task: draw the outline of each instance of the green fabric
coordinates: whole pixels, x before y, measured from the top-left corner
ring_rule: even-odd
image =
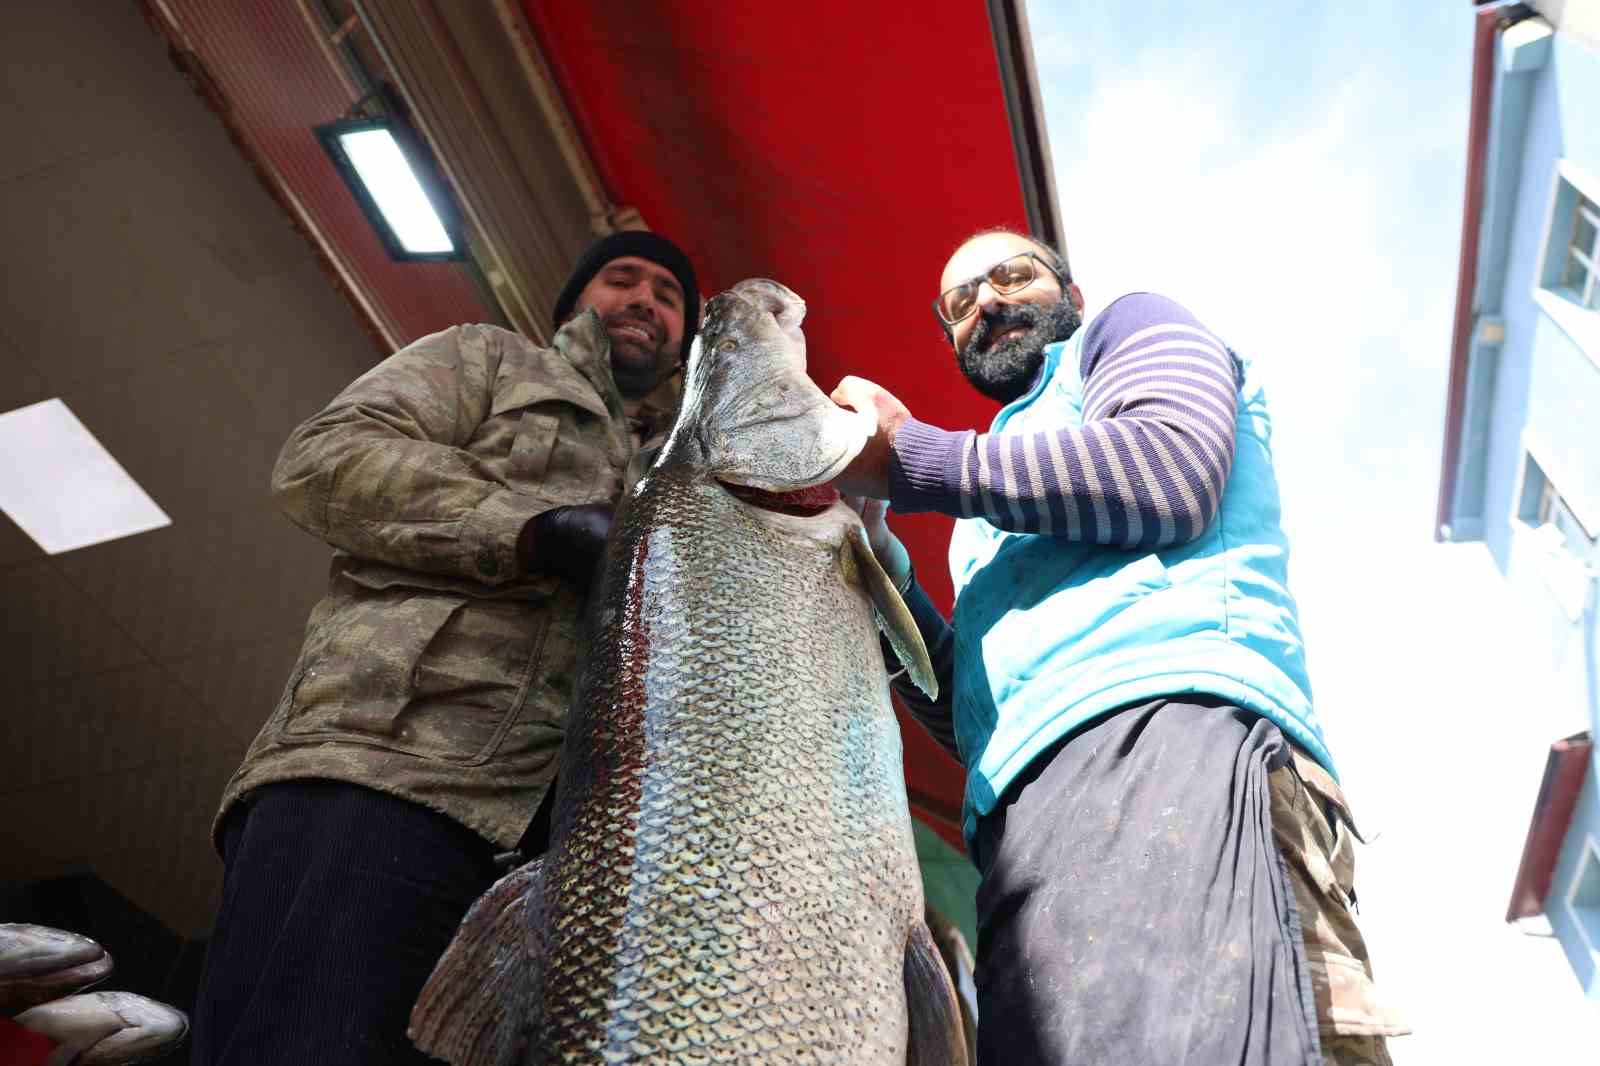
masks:
[[[926,904],[957,925],[975,956],[977,948],[976,927],[976,893],[980,878],[979,873],[963,853],[955,849],[920,821],[913,819],[916,851],[923,880]]]

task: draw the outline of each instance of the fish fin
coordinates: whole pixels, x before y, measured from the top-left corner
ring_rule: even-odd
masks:
[[[911,929],[905,952],[904,973],[908,1022],[907,1066],[969,1066],[968,1047],[958,1000],[939,950],[926,923],[918,919]]]
[[[852,554],[862,580],[874,605],[877,622],[914,684],[932,701],[938,698],[938,684],[925,643],[902,597],[872,551],[864,529],[857,524],[851,528],[848,538]]]
[[[976,1063],[976,1035],[978,1012],[974,977],[975,961],[960,928],[930,905],[924,908],[926,923],[952,981],[960,1011],[962,1024],[969,1060]]]
[[[633,488],[643,477],[654,463],[662,449],[660,444],[638,450],[628,462],[624,472],[622,494],[625,498],[631,493]]]
[[[475,902],[423,988],[412,1011],[407,1034],[419,1049],[456,1066],[507,1066],[524,1062],[539,1019],[545,958],[543,922],[545,881],[542,857],[506,874]]]

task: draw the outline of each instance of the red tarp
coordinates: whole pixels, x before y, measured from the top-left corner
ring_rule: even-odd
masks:
[[[944,261],[962,236],[994,224],[1026,229],[1026,214],[986,5],[968,0],[885,6],[833,0],[799,4],[567,2],[523,0],[528,15],[612,200],[636,207],[650,227],[685,245],[709,295],[747,276],[770,276],[797,291],[810,306],[805,326],[812,377],[827,391],[847,372],[872,378],[896,393],[917,417],[950,428],[986,427],[996,409],[962,380],[930,308]],[[956,843],[963,772],[913,723],[905,729],[908,789],[919,814]],[[894,519],[933,600],[949,610],[950,585],[945,558],[951,522],[940,516]]]

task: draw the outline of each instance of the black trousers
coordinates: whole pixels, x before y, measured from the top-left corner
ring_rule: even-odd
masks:
[[[404,1033],[414,999],[472,903],[500,874],[492,844],[436,811],[359,786],[322,779],[276,783],[253,791],[229,816],[224,835],[225,878],[221,905],[208,951],[195,1012],[192,1060],[198,1066],[244,1066],[424,1064],[434,1061],[412,1048]]]
[[[978,898],[979,943],[975,978],[979,1001],[978,1063],[989,1066],[1025,1063],[1045,1066],[1320,1066],[1322,1059],[1305,947],[1294,897],[1273,834],[1267,774],[1288,762],[1289,747],[1276,726],[1252,713],[1211,700],[1163,700],[1123,709],[1078,731],[1039,758],[979,825],[977,849],[983,875]]]

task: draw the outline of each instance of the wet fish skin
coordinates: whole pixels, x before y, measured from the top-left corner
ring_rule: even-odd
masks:
[[[840,502],[809,518],[781,514],[739,501],[721,481],[777,492],[828,482],[859,451],[867,433],[858,417],[833,405],[804,374],[799,298],[774,282],[746,282],[708,303],[676,426],[654,467],[630,489],[618,514],[596,603],[592,646],[570,713],[550,853],[506,877],[477,904],[420,997],[410,1031],[420,1047],[460,1066],[520,1063],[847,1063],[867,1066],[966,1062],[955,997],[928,932],[902,774],[900,741],[876,636],[875,611],[927,686],[926,652],[894,588],[871,555],[857,516]]]
[[[107,978],[114,968],[111,956],[93,939],[51,927],[20,923],[4,923],[0,925],[0,1013],[13,1016],[17,1023],[45,1036],[59,1045],[47,1061],[47,1066],[105,1066],[151,1062],[177,1047],[188,1031],[187,1017],[179,1010],[139,995],[118,991],[82,992]]]
[[[100,991],[69,996],[36,1006],[16,1016],[14,1021],[51,1039],[60,1046],[47,1061],[47,1066],[123,1066],[154,1061],[176,1048],[188,1032],[187,1016],[174,1008],[139,995],[118,991]]]
[[[0,923],[0,1012],[10,1014],[69,993],[81,991],[101,982],[111,973],[114,964],[109,954],[93,939],[56,928],[24,923]]]

